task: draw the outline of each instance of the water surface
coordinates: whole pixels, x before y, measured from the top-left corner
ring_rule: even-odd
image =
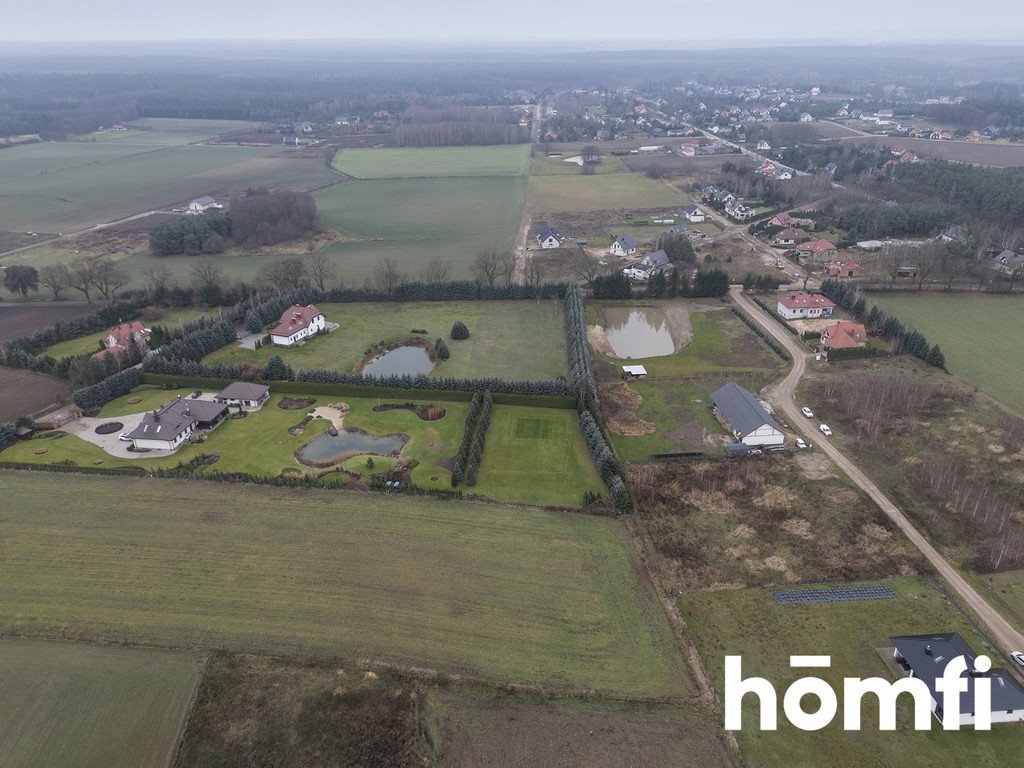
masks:
[[[382,354],[375,358],[362,369],[362,374],[381,377],[396,375],[409,375],[413,376],[429,374],[433,369],[434,364],[426,350],[421,346],[402,346]]]
[[[401,451],[407,441],[405,437],[397,434],[382,436],[375,436],[358,430],[341,429],[337,435],[325,434],[316,438],[298,450],[296,456],[301,461],[314,464],[326,464],[352,455],[365,454],[388,455]]]
[[[607,338],[617,357],[624,359],[636,359],[674,354],[675,346],[664,314],[661,309],[653,307],[605,307],[604,312],[606,323],[605,330]]]

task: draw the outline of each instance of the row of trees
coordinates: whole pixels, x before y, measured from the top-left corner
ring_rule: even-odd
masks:
[[[476,392],[470,403],[469,411],[464,427],[463,437],[456,455],[452,471],[451,484],[453,488],[464,482],[467,486],[475,486],[485,444],[486,434],[490,421],[493,408],[493,400],[490,391]]]
[[[604,434],[590,410],[584,410],[579,417],[579,424],[581,432],[589,452],[605,483],[609,490],[613,504],[618,511],[625,513],[632,511],[632,499],[627,487],[620,473],[621,469],[613,454]]]
[[[915,203],[893,206],[871,203],[861,203],[850,206],[843,210],[838,219],[839,226],[848,231],[848,239],[854,241],[858,239],[935,235],[958,216],[958,208],[947,204]]]
[[[65,289],[72,289],[82,294],[90,304],[97,293],[108,301],[115,298],[118,291],[130,282],[131,276],[107,256],[93,257],[81,256],[66,264],[60,263],[43,266],[40,270],[31,265],[12,264],[4,272],[4,286],[13,293],[19,293],[25,298],[29,292],[37,293],[42,286],[50,292],[54,300],[58,300]]]
[[[566,290],[564,298],[565,327],[566,331],[569,368],[569,378],[576,395],[582,399],[595,397],[597,390],[591,363],[583,297],[577,285],[570,285]]]
[[[822,282],[821,292],[841,307],[852,312],[857,320],[861,321],[869,333],[878,335],[892,343],[894,351],[909,353],[930,365],[941,369],[945,369],[945,358],[938,344],[930,345],[924,335],[905,326],[894,316],[873,304],[868,310],[866,299],[853,284],[830,278]]]

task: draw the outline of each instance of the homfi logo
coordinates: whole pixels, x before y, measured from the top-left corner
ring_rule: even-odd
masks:
[[[844,731],[862,730],[861,704],[866,695],[876,696],[879,708],[879,731],[896,730],[896,705],[901,696],[913,700],[914,730],[931,730],[932,713],[941,721],[944,730],[960,730],[962,724],[969,723],[977,730],[990,730],[992,721],[991,698],[991,679],[984,676],[992,667],[988,656],[976,656],[970,676],[963,675],[969,668],[964,655],[949,659],[942,673],[935,681],[937,700],[925,682],[917,677],[906,677],[893,681],[880,678],[844,678],[842,691]],[[724,693],[725,730],[738,731],[743,729],[742,702],[750,694],[757,698],[760,710],[759,727],[761,731],[773,731],[778,729],[778,695],[773,684],[763,677],[742,677],[742,656],[725,656]],[[815,731],[825,728],[837,717],[840,698],[830,683],[818,677],[808,676],[794,681],[786,690],[782,699],[783,712],[791,724],[800,730]],[[826,669],[831,667],[831,656],[794,655],[789,658],[791,669]],[[971,691],[969,712],[962,712],[962,696]],[[817,700],[817,706],[808,710],[803,702],[808,698]]]

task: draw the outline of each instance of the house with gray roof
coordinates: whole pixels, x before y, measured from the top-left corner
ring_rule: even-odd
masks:
[[[992,264],[993,269],[1007,275],[1019,274],[1024,271],[1024,257],[1012,250],[1005,249],[994,258]]]
[[[177,397],[157,410],[146,413],[141,423],[128,436],[136,450],[158,450],[171,451],[175,450],[188,440],[191,435],[200,430],[210,431],[220,424],[228,410],[226,404],[195,399],[185,399]]]
[[[269,386],[248,382],[236,381],[226,387],[213,398],[215,402],[241,408],[256,409],[262,406],[269,399],[270,391]]]
[[[942,676],[949,662],[962,655],[967,665],[967,670],[961,674],[967,683],[967,690],[960,694],[960,726],[973,725],[975,720],[974,691],[978,679],[989,679],[991,691],[991,723],[1024,722],[1024,690],[1013,675],[1005,669],[993,668],[985,672],[974,671],[974,663],[977,656],[964,639],[957,633],[939,633],[930,635],[898,636],[889,638],[894,646],[894,660],[911,676],[923,681],[931,694],[933,715],[941,721],[943,717],[943,694],[937,690],[937,682]]]
[[[715,411],[731,430],[736,440],[752,447],[776,445],[782,445],[784,441],[784,432],[781,426],[764,408],[754,395],[731,381],[710,395]]]
[[[188,213],[201,213],[211,209],[219,209],[224,206],[219,205],[213,197],[209,196],[204,196],[191,201],[188,208]]]
[[[539,245],[544,249],[560,248],[564,239],[560,231],[553,227],[544,227],[538,233],[536,238]]]
[[[623,235],[616,238],[610,248],[611,254],[617,256],[626,256],[635,254],[637,250],[637,239],[631,235]]]

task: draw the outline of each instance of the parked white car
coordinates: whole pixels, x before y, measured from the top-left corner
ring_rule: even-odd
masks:
[[[1016,663],[1022,668],[1024,668],[1024,653],[1017,651],[1011,652],[1011,656]]]
[[[829,426],[823,423],[824,424],[820,424],[819,429],[824,436],[828,437],[832,437],[832,432]]]
[[[812,410],[808,407],[805,406],[801,408],[801,412],[805,417],[809,418],[813,418],[814,414]]]
[[[119,435],[118,439],[121,441],[130,441],[131,439],[128,432],[124,432]]]
[[[810,444],[809,444],[801,438],[797,437],[795,441],[796,448],[799,450],[807,450],[810,448]]]

